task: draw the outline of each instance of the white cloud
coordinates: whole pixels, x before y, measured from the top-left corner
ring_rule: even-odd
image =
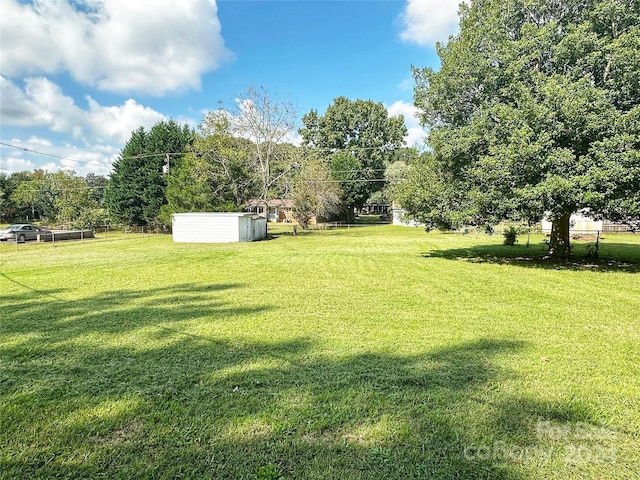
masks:
[[[76,105],[72,98],[64,94],[58,85],[45,78],[26,78],[24,90],[0,75],[0,115],[3,125],[23,127],[46,127],[55,132],[71,134],[77,139],[92,136],[91,143],[112,142],[122,144],[128,140],[132,131],[141,126],[149,128],[161,120],[167,120],[164,115],[131,99],[118,106],[102,106],[90,97],[86,97],[89,108],[85,110]]]
[[[90,172],[107,176],[112,168],[112,163],[117,157],[120,151],[116,147],[105,145],[98,145],[79,148],[72,144],[56,145],[46,139],[33,136],[25,140],[13,139],[7,143],[20,149],[12,149],[6,146],[2,147],[0,158],[0,172],[8,173],[40,169],[52,172],[60,170],[72,170],[83,176]],[[48,156],[39,155],[33,152],[45,152]]]
[[[399,115],[403,115],[408,132],[405,138],[405,145],[410,147],[417,146],[422,146],[427,135],[427,131],[420,125],[418,109],[412,104],[402,101],[395,101],[392,105],[387,107],[387,111],[391,117]]]
[[[120,106],[111,106],[107,107],[99,105],[95,100],[87,96],[87,100],[89,104],[89,112],[86,112],[88,125],[101,138],[114,140],[120,143],[125,143],[130,137],[132,132],[141,126],[149,128],[158,122],[167,119],[164,115],[148,107],[142,106],[132,99],[126,100],[124,104]]]
[[[447,40],[448,36],[455,33],[458,28],[458,14],[459,0],[408,0],[403,12],[400,16],[400,21],[403,27],[403,30],[400,35],[401,39],[405,41],[415,43],[422,46],[434,46],[437,41],[443,42]]]
[[[24,127],[42,126],[47,124],[51,121],[47,112],[42,110],[37,103],[27,92],[23,90],[6,78],[0,75],[0,118],[2,118],[2,124]]]
[[[30,150],[55,155],[53,163],[40,164],[47,157],[5,147],[0,158],[0,171],[21,171],[42,168],[52,171],[60,169],[71,169],[80,174],[91,172],[107,175],[113,161],[134,130],[142,126],[148,129],[158,122],[167,119],[164,115],[131,99],[126,100],[122,105],[103,106],[89,96],[85,97],[88,105],[79,107],[71,97],[65,95],[58,85],[45,78],[39,77],[25,79],[23,88],[0,75],[0,115],[3,127],[43,128],[64,135],[70,135],[67,144],[60,145],[49,140],[33,136],[27,140],[13,139],[6,143]]]
[[[36,0],[30,3],[22,3],[15,0],[0,0],[2,41],[0,48],[2,74],[11,77],[67,72],[78,82],[105,90],[117,92],[142,92],[154,95],[187,88],[199,88],[201,75],[216,68],[232,55],[224,46],[215,0]]]
[[[25,87],[23,100],[27,103],[29,109],[36,111],[35,120],[39,121],[37,125],[48,126],[52,131],[62,133],[73,133],[77,136],[80,134],[84,123],[83,112],[75,104],[74,100],[70,97],[64,95],[59,86],[45,78],[31,78],[25,79]],[[12,118],[3,116],[3,123],[10,123]]]
[[[6,157],[0,156],[0,173],[10,174],[14,172],[31,171],[37,168],[32,161],[22,158],[18,155],[12,154]]]

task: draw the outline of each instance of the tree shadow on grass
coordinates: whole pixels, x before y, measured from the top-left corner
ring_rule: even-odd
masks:
[[[69,341],[64,347],[51,346],[43,357],[38,339],[1,347],[0,353],[6,364],[0,380],[0,416],[3,453],[0,462],[0,478],[253,478],[258,467],[273,462],[286,479],[404,479],[411,478],[514,479],[527,478],[514,459],[493,449],[496,442],[512,445],[537,445],[536,420],[560,409],[559,418],[566,422],[591,421],[588,408],[533,401],[501,394],[499,385],[514,374],[502,365],[501,356],[514,354],[526,346],[521,342],[488,338],[436,348],[426,345],[422,354],[405,355],[384,353],[331,354],[318,343],[304,338],[279,341],[232,340],[179,328],[185,314],[167,304],[156,306],[154,321],[142,313],[149,305],[142,304],[136,318],[146,326],[156,323],[166,330],[169,341],[161,345],[104,345],[83,349]],[[25,335],[46,333],[57,342],[79,340],[80,330],[52,333],[46,325],[50,318],[40,316],[38,320],[11,332]],[[102,322],[101,331],[113,332],[122,326],[107,311],[97,316],[81,318],[84,329],[92,329],[95,322]],[[198,307],[202,288],[182,286]],[[106,310],[113,295],[97,296]],[[139,301],[146,294],[134,291],[128,298]],[[208,315],[214,314],[217,306],[211,306]]]
[[[27,291],[21,294],[0,295],[0,302],[3,306],[3,319],[0,324],[2,335],[16,335],[23,334],[38,335],[48,344],[67,341],[93,333],[121,334],[169,323],[190,321],[205,317],[215,321],[228,321],[235,317],[255,314],[267,307],[238,306],[224,299],[223,292],[240,288],[242,284],[216,284],[208,285],[184,284],[167,287],[136,290],[132,289],[101,292],[90,297],[72,301],[63,299],[64,289],[35,290],[21,284]]]
[[[583,252],[564,260],[546,258],[547,247],[536,245],[529,248],[518,245],[512,247],[501,245],[480,245],[467,248],[463,248],[440,250],[434,250],[421,254],[425,258],[440,258],[450,260],[461,260],[473,263],[484,263],[546,269],[603,272],[615,272],[636,273],[640,272],[640,254],[638,245],[626,244],[612,244],[606,246],[597,257],[589,256]],[[581,246],[583,250],[587,247]]]

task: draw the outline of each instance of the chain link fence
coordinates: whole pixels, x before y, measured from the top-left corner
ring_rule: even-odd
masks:
[[[69,228],[67,225],[55,225],[57,226],[45,228],[52,233],[39,234],[36,240],[25,240],[11,239],[1,242],[0,251],[13,250],[17,251],[21,248],[28,248],[37,245],[41,246],[46,245],[58,245],[62,244],[106,241],[131,240],[140,239],[148,237],[164,235],[171,235],[171,229],[165,226],[133,226],[111,225],[102,225],[93,229],[87,229],[81,230]]]

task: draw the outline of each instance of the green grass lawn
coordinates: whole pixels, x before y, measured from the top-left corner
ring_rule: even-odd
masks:
[[[166,235],[115,237],[55,244],[0,244],[0,478],[238,479],[242,478],[329,479],[637,479],[640,471],[640,235],[605,235],[598,259],[578,258],[564,263],[539,260],[546,250],[541,237],[534,237],[531,248],[501,246],[502,236],[426,234],[420,229],[385,226],[367,226],[292,234],[284,227],[269,241],[238,244],[176,244]],[[578,257],[588,252],[588,241],[573,248]]]

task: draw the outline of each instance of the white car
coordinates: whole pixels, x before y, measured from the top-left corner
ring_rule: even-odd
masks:
[[[19,242],[23,242],[27,240],[36,240],[39,234],[48,234],[52,231],[43,229],[31,224],[13,224],[0,230],[0,241],[15,240]]]

